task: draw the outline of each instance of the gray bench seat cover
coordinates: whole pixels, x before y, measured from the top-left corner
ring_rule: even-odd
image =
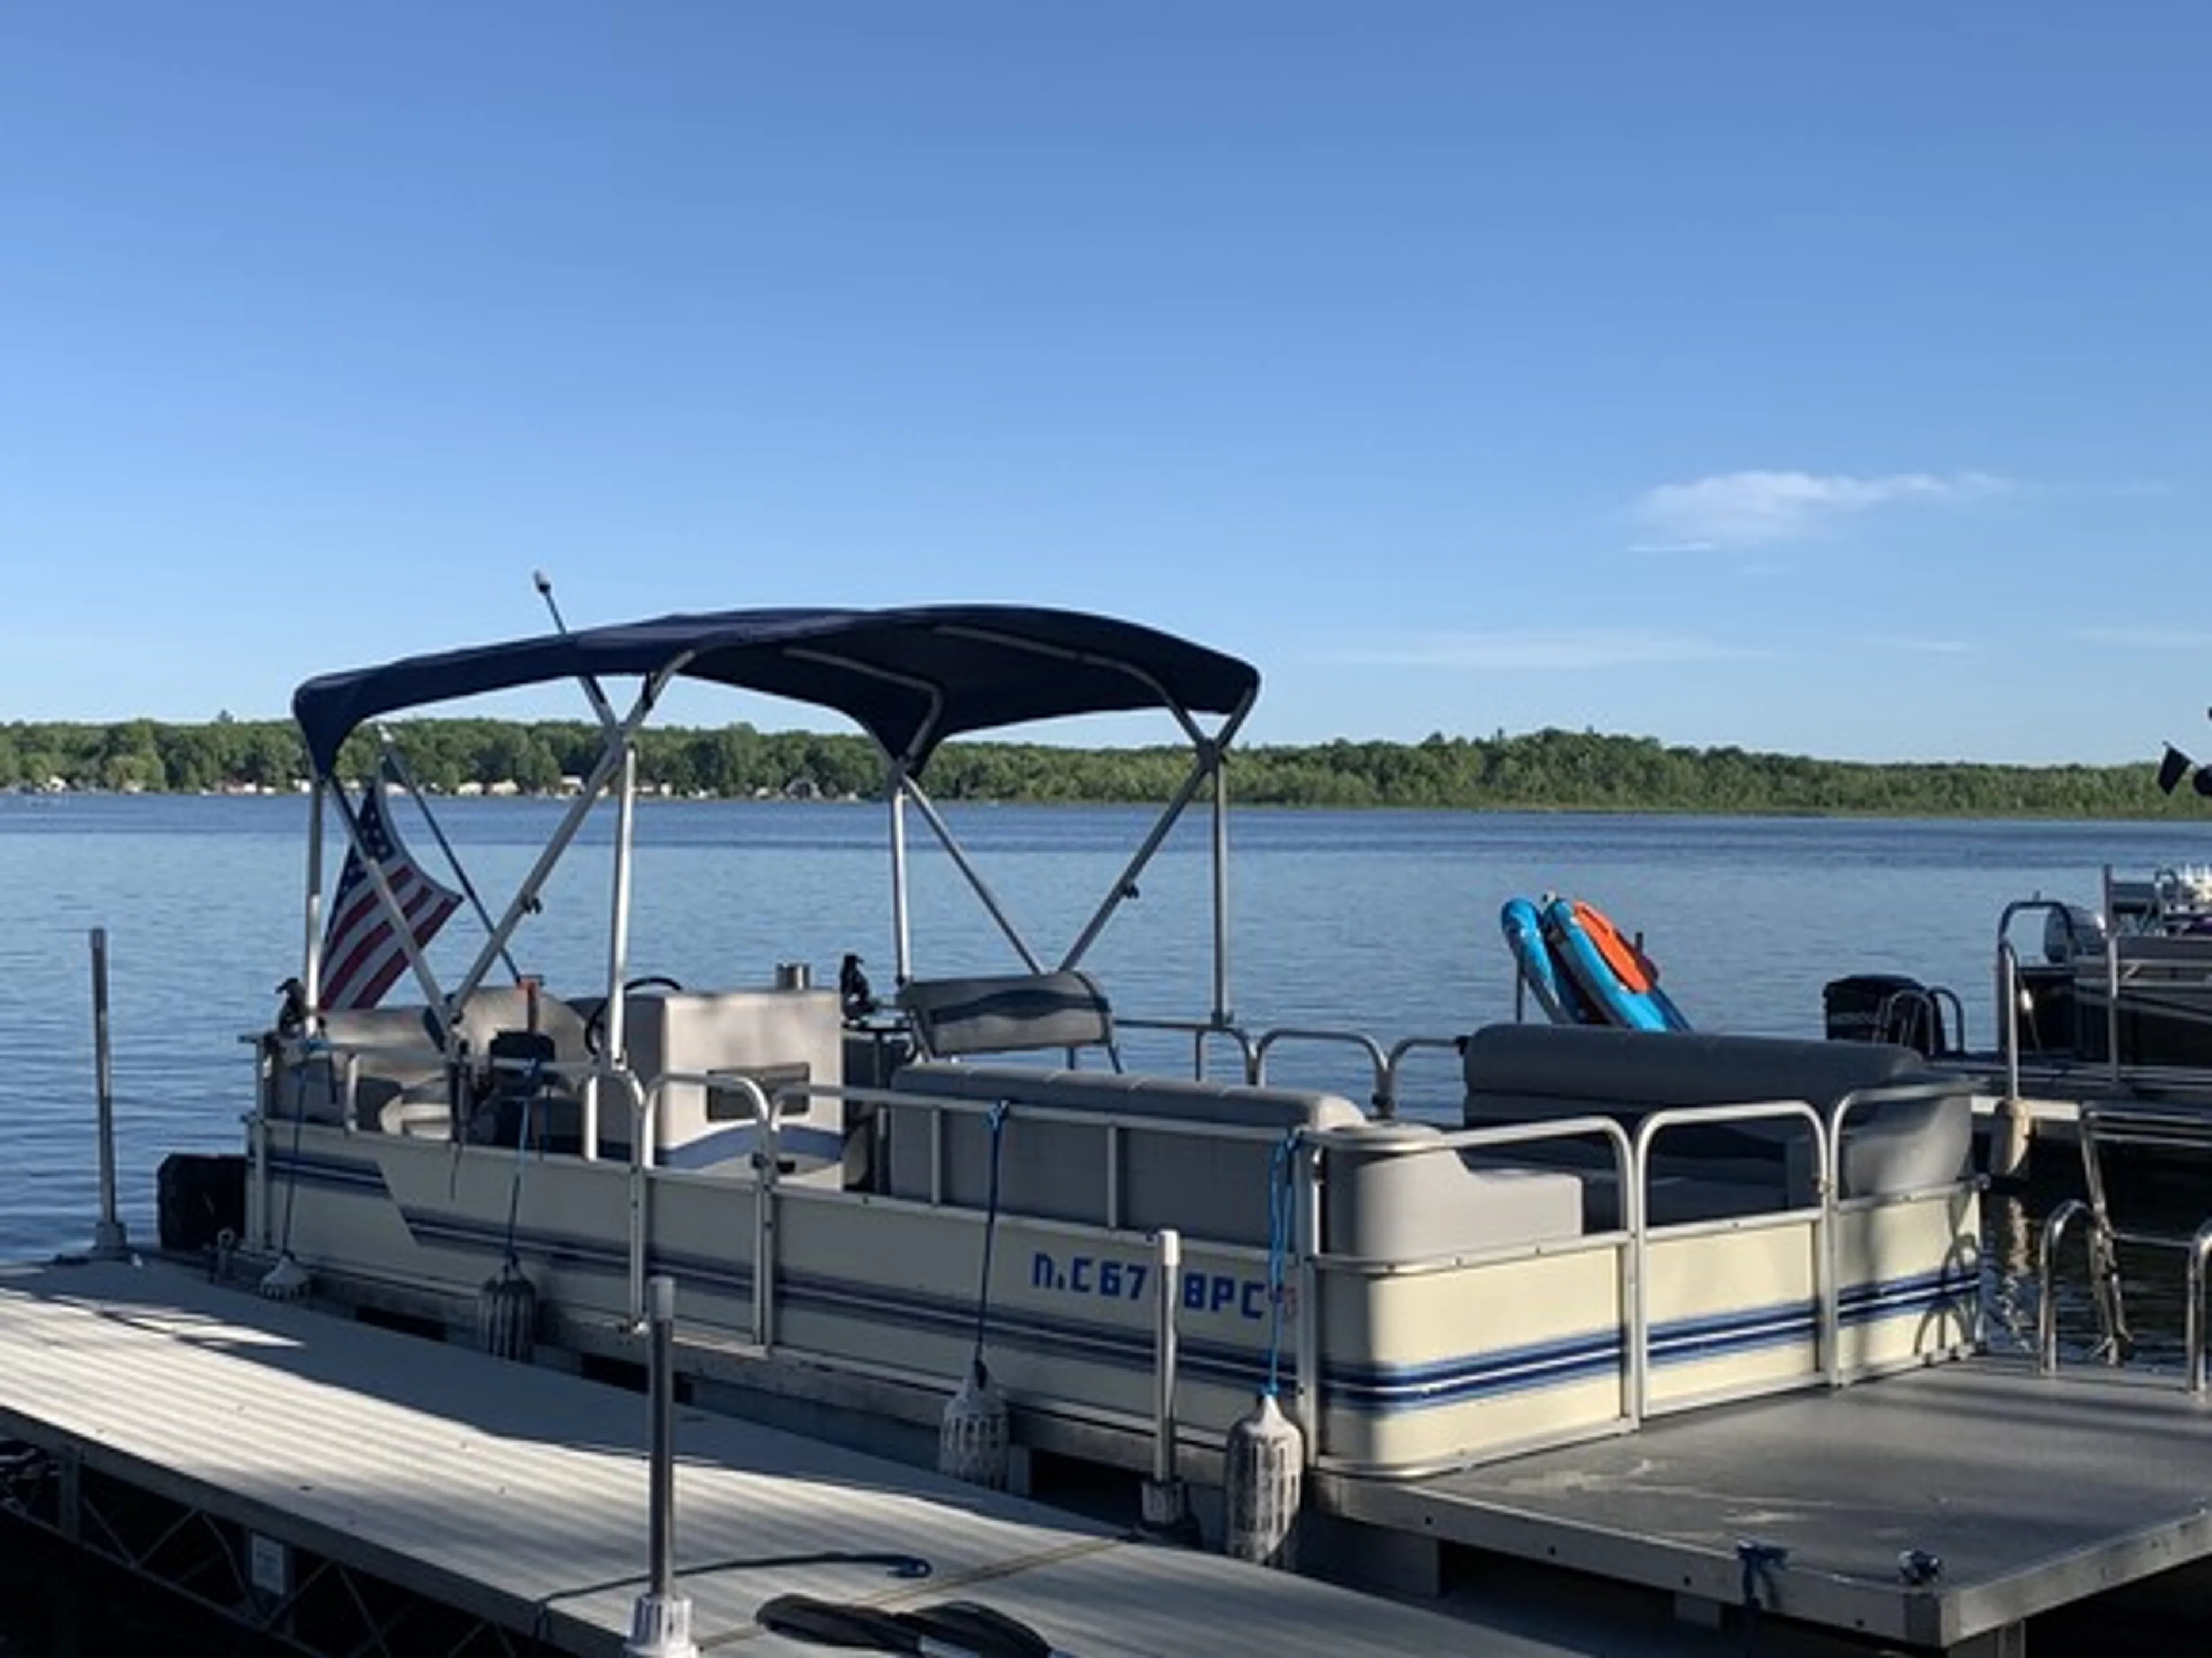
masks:
[[[1842,1133],[1841,1195],[1847,1198],[1912,1191],[1956,1181],[1968,1169],[1972,1136],[1971,1089],[1963,1079],[1930,1070],[1917,1052],[1897,1045],[1566,1026],[1509,1024],[1487,1027],[1470,1035],[1464,1048],[1465,1120],[1469,1126],[1584,1114],[1610,1115],[1633,1133],[1643,1116],[1666,1108],[1778,1100],[1806,1101],[1825,1118],[1845,1096],[1870,1090],[1926,1090],[1905,1098],[1879,1099],[1852,1110]],[[1659,1162],[1670,1174],[1772,1181],[1778,1162],[1790,1175],[1795,1201],[1809,1194],[1805,1132],[1784,1121],[1680,1127],[1658,1141]]]

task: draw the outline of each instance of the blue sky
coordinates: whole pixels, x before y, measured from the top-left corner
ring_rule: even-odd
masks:
[[[2124,761],[2198,739],[2212,686],[2205,563],[2212,417],[2209,8],[2185,3],[1341,3],[232,4],[79,0],[0,14],[0,720],[276,716],[312,672],[538,629],[532,569],[550,573],[570,623],[752,604],[1011,600],[1108,609],[1249,655],[1267,677],[1248,741],[1583,728],[1847,757]]]

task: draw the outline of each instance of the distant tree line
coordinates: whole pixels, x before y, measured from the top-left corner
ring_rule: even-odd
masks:
[[[2128,766],[1859,763],[1743,750],[1666,746],[1651,738],[1549,730],[1480,739],[1432,735],[1419,744],[1346,741],[1240,750],[1231,757],[1231,794],[1243,803],[1282,805],[1916,816],[2152,817],[2201,815],[2207,803],[2186,789],[2167,798],[2153,786],[2151,761]],[[167,793],[293,789],[307,773],[302,744],[290,722],[232,720],[185,725],[140,720],[109,724],[0,724],[0,789],[50,787]],[[872,744],[859,736],[758,730],[744,725],[647,731],[639,740],[640,780],[655,791],[684,797],[879,796],[883,775]],[[1093,749],[975,742],[949,744],[933,759],[924,780],[939,800],[1115,803],[1159,800],[1183,777],[1188,756],[1178,748]],[[550,793],[587,773],[599,750],[599,729],[581,723],[460,719],[407,721],[392,728],[413,774],[426,789],[448,793],[507,784],[526,793]],[[342,753],[342,773],[355,779],[374,775],[380,758],[374,738],[357,732]]]

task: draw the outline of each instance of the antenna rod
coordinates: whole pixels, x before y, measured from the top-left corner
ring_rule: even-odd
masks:
[[[532,578],[536,589],[550,611],[557,631],[566,635],[568,631],[554,597],[551,580],[542,568],[533,570]]]
[[[586,674],[579,677],[584,689],[604,727],[612,731],[619,723],[594,675]],[[533,584],[547,608],[557,631],[566,636],[569,632],[553,594],[551,580],[540,568],[532,572]]]

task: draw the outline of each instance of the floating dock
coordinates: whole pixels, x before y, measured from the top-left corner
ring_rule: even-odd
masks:
[[[1766,1619],[1760,1651],[1889,1649],[2018,1655],[2033,1618],[2212,1557],[2212,1413],[2175,1380],[2087,1370],[2042,1377],[2025,1361],[1984,1357],[1856,1386],[1738,1404],[1650,1422],[1638,1433],[1417,1481],[1310,1476],[1309,1505],[1326,1523],[1431,1560],[1406,1577],[1443,1595],[1444,1612],[1133,1539],[1112,1525],[774,1429],[686,1406],[678,1424],[678,1570],[702,1650],[814,1651],[761,1627],[755,1613],[783,1593],[895,1611],[959,1599],[988,1602],[1075,1655],[1495,1653],[1514,1658],[1622,1651],[1741,1652],[1747,1597]],[[621,1653],[645,1579],[647,1412],[638,1394],[540,1365],[518,1364],[213,1284],[177,1267],[94,1264],[0,1268],[0,1503],[72,1542],[193,1594],[300,1650]],[[1534,1563],[1640,1596],[1625,1629],[1618,1596],[1568,1594],[1566,1612],[1472,1603],[1443,1563],[1455,1552]]]
[[[648,1503],[646,1402],[616,1388],[260,1299],[166,1268],[86,1265],[0,1269],[0,1436],[21,1442],[0,1491],[21,1515],[146,1575],[159,1576],[304,1651],[621,1653],[644,1577]],[[1231,1649],[1331,1658],[1480,1649],[1511,1658],[1546,1658],[1598,1649],[1474,1626],[1427,1610],[1196,1552],[1141,1543],[1103,1523],[777,1430],[688,1409],[678,1424],[678,1587],[693,1603],[692,1637],[702,1649],[797,1655],[821,1650],[762,1629],[754,1614],[770,1597],[788,1593],[892,1611],[963,1599],[988,1603],[1075,1655],[1212,1655]]]

